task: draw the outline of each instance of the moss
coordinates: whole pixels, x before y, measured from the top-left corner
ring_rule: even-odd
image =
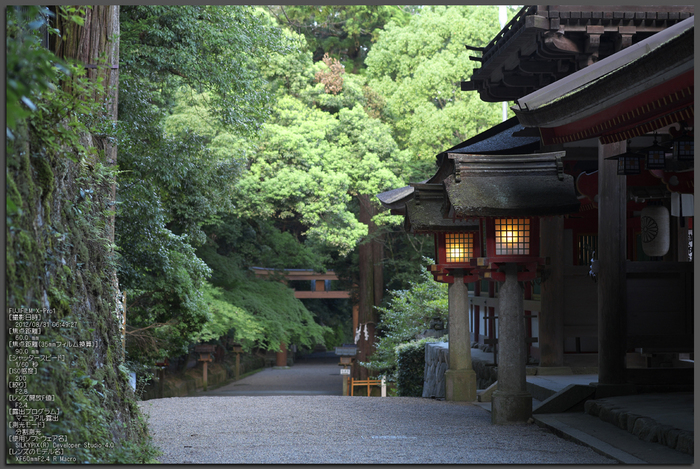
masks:
[[[12,201],[17,207],[21,207],[23,204],[23,200],[22,196],[17,188],[13,178],[8,174],[6,174],[6,194],[8,198],[12,200]]]
[[[48,160],[42,156],[34,159],[37,173],[38,183],[42,190],[41,197],[46,219],[49,220],[51,210],[50,205],[51,197],[55,188],[55,183],[53,171]]]
[[[19,210],[14,213],[6,228],[7,288],[6,296],[8,307],[40,307],[45,290],[54,313],[42,313],[41,321],[71,320],[79,326],[68,328],[45,328],[39,340],[58,345],[41,347],[38,353],[67,358],[42,363],[35,374],[27,376],[27,392],[31,395],[52,395],[55,401],[27,403],[29,408],[61,410],[58,422],[48,422],[44,435],[65,435],[70,443],[88,443],[113,444],[113,448],[90,450],[83,448],[64,448],[64,455],[76,458],[78,462],[101,463],[131,463],[153,460],[153,448],[149,442],[147,430],[125,376],[116,372],[122,344],[113,320],[114,293],[109,280],[114,265],[106,263],[104,242],[101,238],[106,219],[97,208],[108,195],[109,184],[102,184],[102,175],[93,173],[66,159],[49,159],[43,154],[57,154],[60,150],[52,149],[25,125],[16,134],[16,140],[7,145],[6,191]],[[93,191],[94,200],[80,203],[81,214],[74,212],[72,202],[80,187]],[[81,340],[96,340],[97,347],[81,349],[63,347],[59,341],[75,342]],[[41,203],[45,224],[35,227],[36,208]],[[16,375],[8,374],[7,381],[18,380]],[[89,299],[92,308],[84,308]],[[76,262],[84,264],[79,269]]]

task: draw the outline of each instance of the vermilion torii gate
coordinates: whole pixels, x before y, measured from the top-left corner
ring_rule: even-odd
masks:
[[[261,267],[251,267],[257,278],[267,278],[273,276],[280,276],[284,278],[284,282],[295,281],[308,281],[311,289],[307,291],[294,289],[294,294],[297,299],[351,299],[350,292],[341,290],[330,290],[330,282],[339,279],[334,271],[330,270],[323,273],[316,272],[312,269],[272,269]],[[286,366],[287,362],[287,354],[286,343],[281,344],[281,351],[277,353],[277,366]],[[358,328],[358,304],[353,305],[353,332]]]
[[[330,281],[338,280],[337,275],[331,270],[321,273],[316,272],[312,269],[271,269],[260,267],[251,267],[256,276],[266,278],[272,275],[283,275],[286,281],[309,281],[311,286],[309,291],[298,290],[294,289],[295,297],[301,299],[314,299],[321,298],[344,299],[350,298],[350,291],[334,291],[330,290]]]

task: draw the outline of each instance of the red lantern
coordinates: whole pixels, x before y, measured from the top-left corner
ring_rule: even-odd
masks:
[[[505,262],[521,262],[526,258],[532,258],[536,259],[539,255],[539,219],[530,217],[512,218],[502,217],[504,218],[488,218],[484,220],[486,231],[486,253],[488,258]]]
[[[453,283],[453,279],[452,272],[456,269],[468,271],[472,270],[472,260],[480,255],[480,247],[478,242],[479,236],[479,230],[472,230],[468,231],[440,232],[435,233],[435,258],[438,263],[430,267],[436,281],[448,283]],[[465,278],[465,283],[477,280],[467,275]]]
[[[537,275],[537,266],[543,264],[543,259],[539,258],[539,217],[486,217],[480,219],[480,227],[484,256],[476,256],[471,262],[472,266],[476,268],[473,274],[499,281],[504,281],[504,273],[498,271],[500,265],[507,263],[515,263],[524,266],[525,270],[518,273],[518,281],[525,281],[534,279]]]

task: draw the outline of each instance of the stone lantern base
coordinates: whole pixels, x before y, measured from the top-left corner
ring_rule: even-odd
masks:
[[[491,417],[492,423],[501,425],[510,424],[525,423],[532,417],[532,396],[528,393],[521,393],[511,394],[496,390],[492,396],[492,408]]]
[[[472,402],[477,400],[477,385],[476,374],[473,370],[464,369],[460,370],[447,370],[445,373],[445,396],[447,401],[451,401]]]

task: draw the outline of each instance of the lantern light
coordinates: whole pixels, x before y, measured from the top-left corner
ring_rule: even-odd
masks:
[[[494,222],[495,230],[496,250],[495,255],[529,255],[530,251],[530,220],[525,218],[497,218]]]
[[[647,169],[664,169],[666,160],[665,155],[665,149],[658,144],[656,139],[654,139],[653,145],[646,150],[647,156],[646,161],[647,165]]]
[[[694,139],[688,135],[684,135],[673,141],[673,153],[677,160],[682,161],[693,161],[694,157]]]
[[[462,263],[469,262],[474,255],[473,248],[474,236],[474,232],[455,232],[451,233],[445,233],[445,263]]]

